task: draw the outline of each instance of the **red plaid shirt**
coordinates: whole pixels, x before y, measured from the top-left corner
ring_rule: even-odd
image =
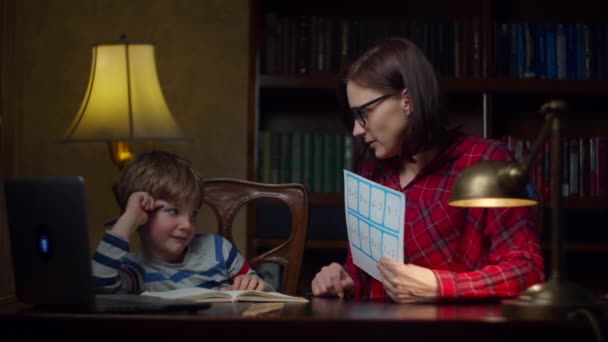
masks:
[[[513,156],[501,141],[459,135],[449,147],[441,152],[403,189],[400,185],[398,157],[387,160],[377,160],[363,165],[361,176],[403,193],[406,199],[404,238],[404,262],[428,268],[434,272],[438,282],[438,299],[501,297],[514,297],[526,288],[544,280],[543,260],[534,227],[531,209],[527,207],[490,209],[484,208],[461,208],[448,205],[450,190],[457,175],[468,166],[482,160],[502,160],[513,161]],[[368,275],[353,264],[352,256],[349,249],[345,267],[355,283],[355,298],[387,299],[382,283]]]

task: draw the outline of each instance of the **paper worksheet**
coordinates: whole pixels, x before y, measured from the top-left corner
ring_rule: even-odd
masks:
[[[356,265],[375,278],[381,281],[382,277],[377,267],[378,260],[383,256],[403,263],[403,237],[405,204],[405,197],[402,193],[368,180],[344,169],[345,199],[345,211],[349,243],[354,263]]]

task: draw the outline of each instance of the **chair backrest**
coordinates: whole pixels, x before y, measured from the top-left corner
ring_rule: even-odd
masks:
[[[215,214],[219,224],[218,233],[233,243],[232,230],[233,220],[241,207],[250,201],[260,198],[271,198],[283,201],[288,207],[293,220],[290,234],[287,239],[275,247],[248,260],[249,264],[253,267],[265,263],[272,263],[280,265],[282,269],[281,285],[278,291],[291,295],[296,294],[307,234],[308,224],[308,191],[302,184],[267,184],[227,178],[205,179],[203,194],[203,203],[207,204]]]

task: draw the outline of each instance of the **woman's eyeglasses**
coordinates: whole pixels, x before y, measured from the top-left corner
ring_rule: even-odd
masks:
[[[395,93],[386,94],[365,103],[360,106],[351,108],[354,118],[361,126],[365,126],[366,124],[366,114],[364,111],[364,109],[374,104],[384,100],[390,97],[399,93],[400,92],[393,92]]]

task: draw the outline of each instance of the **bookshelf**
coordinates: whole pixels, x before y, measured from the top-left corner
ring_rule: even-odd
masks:
[[[461,123],[465,131],[498,139],[508,136],[531,140],[535,138],[542,123],[538,110],[543,103],[554,98],[565,99],[570,106],[569,117],[564,120],[567,135],[586,139],[597,136],[608,136],[608,109],[603,104],[608,92],[608,21],[604,17],[604,2],[599,0],[580,0],[575,6],[564,0],[541,0],[533,2],[521,0],[467,0],[456,2],[445,0],[412,1],[382,0],[371,3],[356,3],[340,0],[330,2],[315,0],[302,1],[256,0],[252,6],[253,99],[250,112],[251,137],[249,179],[261,180],[259,134],[264,131],[287,132],[302,131],[349,135],[350,127],[339,89],[340,73],[350,60],[371,45],[374,40],[386,36],[404,36],[416,42],[426,52],[438,71],[451,121]],[[567,230],[574,231],[566,242],[566,252],[573,254],[572,263],[608,261],[608,232],[601,232],[600,225],[607,220],[608,194],[589,196],[566,196],[563,207],[568,213]],[[339,191],[311,192],[310,231],[303,279],[307,282],[323,263],[339,259],[323,258],[322,253],[335,257],[346,249],[345,234],[343,196]],[[280,229],[280,209],[265,205],[248,212],[249,249],[268,248],[276,244],[277,235],[263,236],[270,231]],[[319,265],[306,261],[313,254]],[[563,42],[577,51],[564,50]],[[548,222],[545,218],[543,232],[547,233]],[[589,270],[583,266],[578,275]]]

